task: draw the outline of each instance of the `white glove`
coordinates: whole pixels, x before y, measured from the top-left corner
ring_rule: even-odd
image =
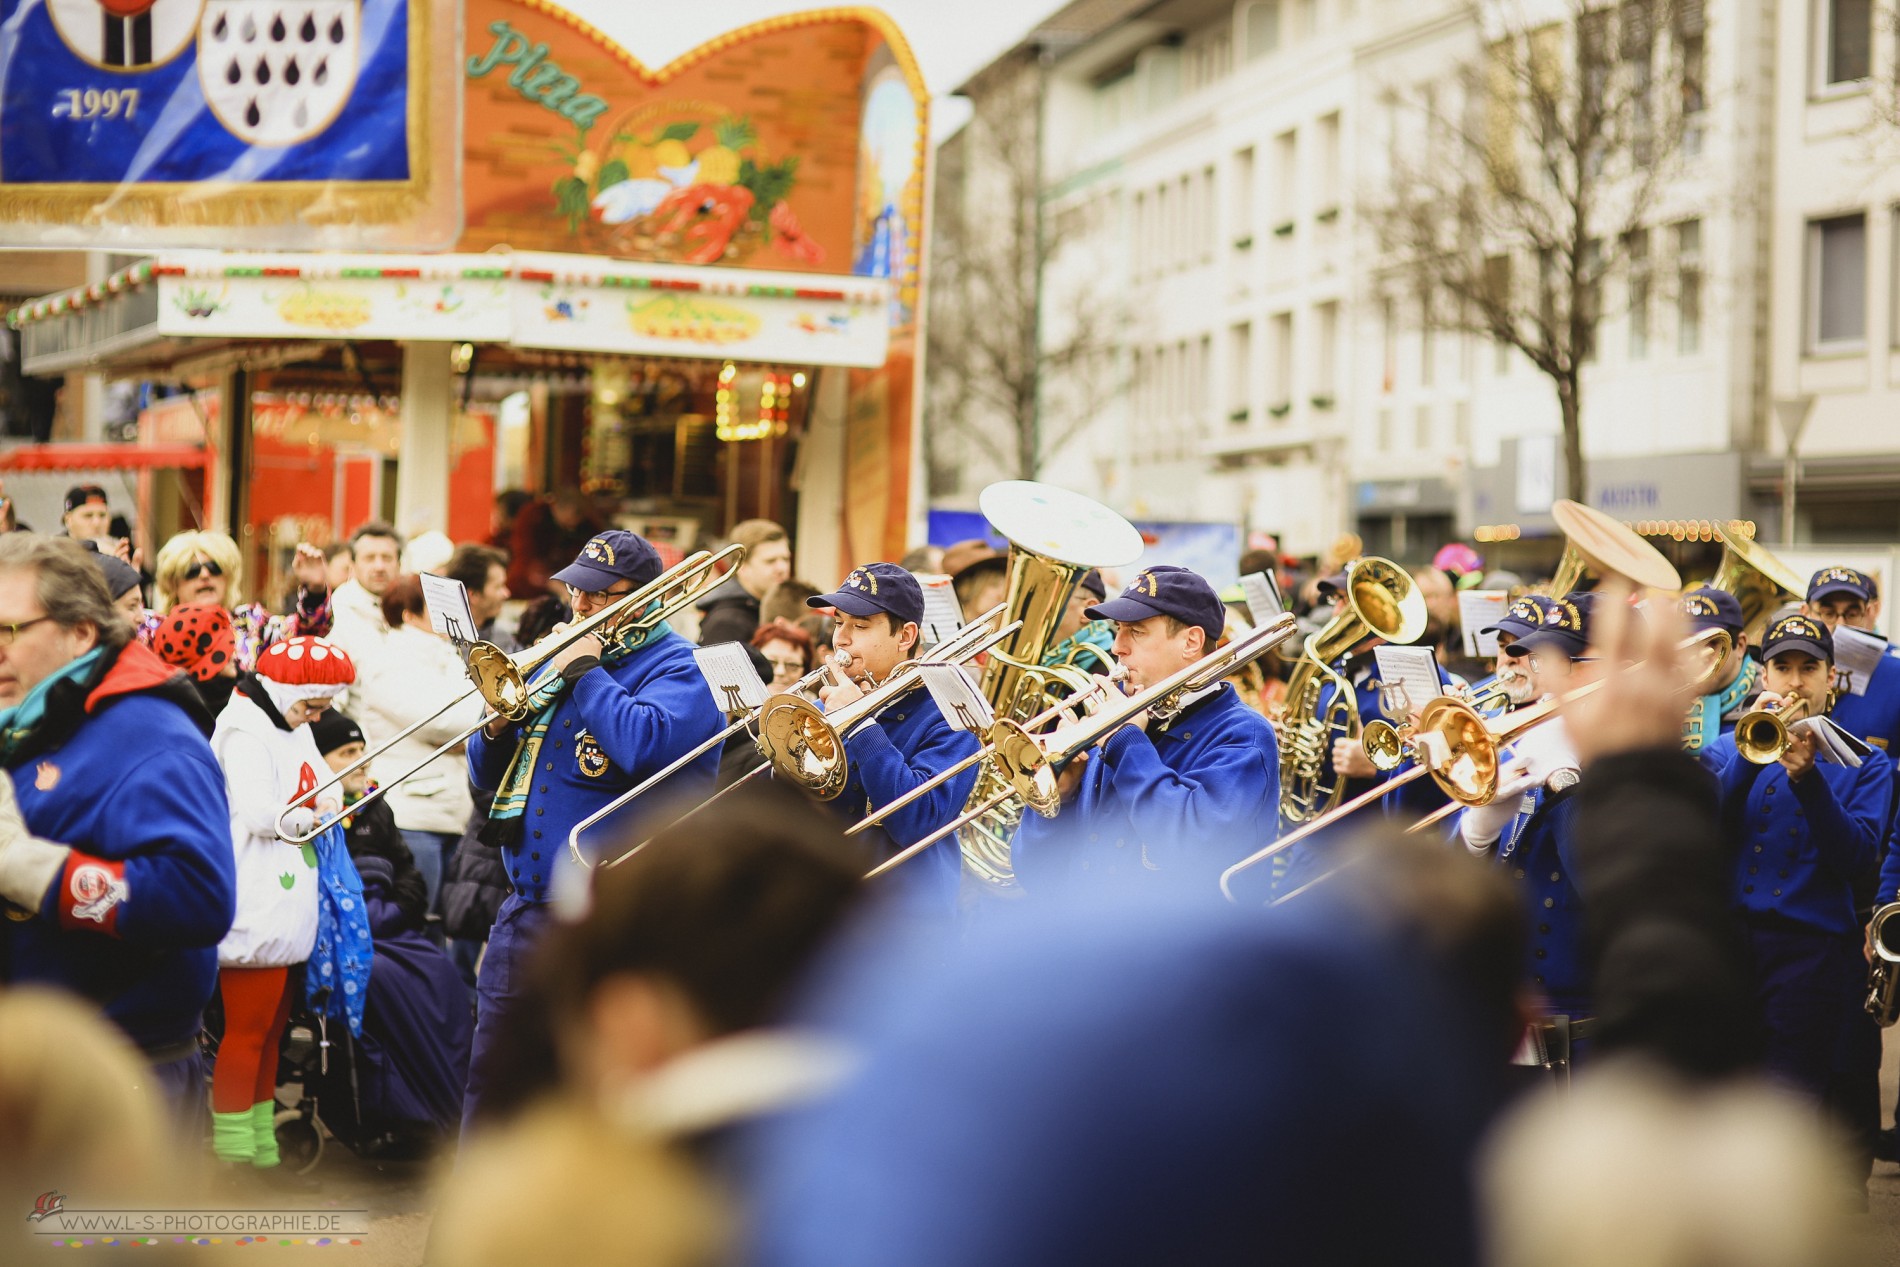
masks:
[[[32,836],[28,830],[18,805],[12,780],[4,770],[0,770],[0,898],[28,911],[38,913],[47,892],[64,869],[71,850],[68,846]]]
[[[1488,804],[1467,808],[1460,817],[1460,831],[1468,848],[1478,853],[1491,849],[1517,814],[1523,794],[1536,781],[1528,777],[1526,760],[1520,759],[1508,763],[1499,773],[1499,790]]]
[[[309,833],[319,820],[313,810],[303,807],[292,808],[280,817],[282,831],[289,836],[301,836]]]

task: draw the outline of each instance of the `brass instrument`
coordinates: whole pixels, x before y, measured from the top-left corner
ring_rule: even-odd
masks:
[[[820,800],[836,797],[848,781],[848,761],[843,738],[917,685],[922,664],[961,664],[983,653],[1016,630],[1013,624],[992,631],[991,626],[1004,609],[1000,604],[933,647],[927,659],[904,661],[885,682],[829,714],[799,693],[811,680],[835,670],[836,664],[823,666],[787,692],[773,695],[718,736],[719,742],[743,726],[758,724],[756,743],[767,760],[675,818],[669,827],[702,812],[757,776],[770,772],[797,783]],[[691,752],[574,826],[569,836],[570,854],[588,866],[578,844],[582,833],[698,755]],[[623,863],[646,846],[645,839],[603,865],[611,867]]]
[[[1277,726],[1281,745],[1282,775],[1281,817],[1292,823],[1308,822],[1338,806],[1345,782],[1335,774],[1328,783],[1326,773],[1334,738],[1359,739],[1362,724],[1353,685],[1332,668],[1332,662],[1370,636],[1401,645],[1416,640],[1424,632],[1428,618],[1424,601],[1410,575],[1396,564],[1380,557],[1366,557],[1348,564],[1345,591],[1347,607],[1305,642],[1304,652],[1292,671]],[[1334,686],[1333,696],[1322,712],[1321,697],[1328,681]]]
[[[1396,725],[1384,719],[1375,719],[1365,724],[1362,736],[1362,746],[1372,764],[1381,771],[1393,770],[1413,756],[1416,728],[1409,720]],[[1450,696],[1475,712],[1484,713],[1501,704],[1509,704],[1508,687],[1524,676],[1514,670],[1506,669],[1476,687],[1449,692]]]
[[[1628,527],[1600,511],[1571,500],[1559,499],[1552,504],[1551,514],[1567,542],[1549,590],[1554,597],[1561,597],[1577,588],[1587,574],[1602,580],[1614,576],[1623,577],[1639,594],[1645,588],[1677,592],[1683,587],[1678,571],[1658,549]]]
[[[938,782],[983,756],[990,759],[985,768],[998,788],[981,801],[974,800],[959,817],[880,864],[865,877],[870,879],[903,864],[946,836],[1014,801],[1018,821],[1024,807],[1053,818],[1062,804],[1056,778],[1064,765],[1105,739],[1144,710],[1163,717],[1178,711],[1186,695],[1214,686],[1295,634],[1298,624],[1290,614],[1283,614],[1132,695],[1110,696],[1077,722],[1044,734],[1035,734],[1028,724],[998,717],[979,753],[936,778]],[[926,789],[919,789],[907,796],[912,800]]]
[[[715,554],[700,551],[592,615],[511,656],[486,641],[467,646],[463,659],[474,686],[367,752],[281,812],[276,823],[279,837],[294,845],[307,843],[344,818],[378,799],[440,757],[460,747],[480,729],[498,719],[526,720],[533,691],[530,680],[554,657],[581,638],[603,630],[618,634],[629,616],[637,617],[629,628],[648,632],[674,613],[691,605],[708,587],[723,577],[722,564],[738,565],[747,551],[743,545],[733,544]],[[349,775],[371,763],[379,755],[478,693],[490,710],[481,719],[392,780],[382,783],[345,809],[301,835],[290,835],[284,823],[292,811],[301,806],[314,806],[320,794],[340,784]]]
[[[1893,1026],[1900,1017],[1900,917],[1900,902],[1892,902],[1876,909],[1869,925],[1870,961],[1869,987],[1864,1009],[1884,1028]]]
[[[1464,808],[1487,804],[1498,794],[1502,750],[1524,734],[1554,717],[1561,709],[1601,688],[1606,677],[1506,716],[1488,719],[1454,696],[1437,696],[1422,710],[1412,742],[1416,764],[1239,861],[1222,873],[1220,885],[1229,900],[1235,900],[1231,887],[1232,878],[1286,850],[1336,821],[1428,774],[1444,789],[1451,803],[1414,824],[1407,830],[1417,832]],[[1700,693],[1727,658],[1734,642],[1726,631],[1712,628],[1688,637],[1679,647],[1696,657],[1693,693]]]
[[[1057,486],[1026,481],[1004,481],[985,488],[979,506],[991,525],[1009,541],[1006,613],[1018,630],[991,653],[978,687],[998,721],[1023,722],[1043,714],[1060,698],[1092,690],[1091,675],[1071,667],[1043,665],[1074,590],[1090,568],[1118,568],[1134,563],[1145,549],[1139,532],[1123,518],[1097,502]],[[994,762],[983,766],[968,802],[959,841],[967,871],[991,887],[1008,888],[1015,884],[1009,845],[1021,812],[1004,808],[1006,799],[998,794],[1009,785]],[[969,813],[969,808],[987,804],[995,812]]]
[[[1807,699],[1798,696],[1778,704],[1758,707],[1742,715],[1734,726],[1733,737],[1738,754],[1748,761],[1758,765],[1769,765],[1780,761],[1792,743],[1791,725],[1810,713]]]
[[[1763,546],[1738,532],[1732,521],[1727,530],[1717,526],[1714,533],[1724,546],[1724,553],[1710,585],[1733,595],[1741,606],[1745,633],[1752,643],[1758,642],[1763,627],[1774,610],[1787,598],[1798,601],[1805,597],[1806,583]]]

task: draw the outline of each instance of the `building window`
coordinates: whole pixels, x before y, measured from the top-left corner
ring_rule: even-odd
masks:
[[[1228,420],[1238,423],[1245,422],[1251,417],[1252,389],[1252,328],[1250,323],[1232,325],[1229,332],[1228,403]]]
[[[1234,162],[1231,230],[1233,245],[1238,252],[1251,248],[1256,230],[1255,221],[1255,203],[1254,149],[1249,147],[1236,153]]]
[[[1150,212],[1146,192],[1135,192],[1132,207],[1133,230],[1131,236],[1133,255],[1131,270],[1133,278],[1138,281],[1144,278],[1147,272],[1148,257],[1146,249]]]
[[[1627,269],[1629,345],[1628,354],[1632,361],[1644,360],[1649,352],[1650,320],[1649,236],[1647,230],[1638,230],[1625,235],[1624,249]]]
[[[1290,410],[1293,393],[1293,322],[1291,313],[1280,313],[1270,319],[1270,380],[1268,386],[1269,409],[1277,416],[1283,416]]]
[[[1470,401],[1462,400],[1455,403],[1453,413],[1454,434],[1453,439],[1456,448],[1461,451],[1468,447],[1470,438]]]
[[[1397,335],[1397,322],[1396,301],[1388,296],[1382,300],[1381,315],[1382,361],[1382,390],[1388,394],[1396,387]]]
[[[1699,352],[1701,339],[1703,271],[1701,261],[1702,237],[1700,221],[1692,220],[1677,224],[1674,229],[1677,276],[1677,351],[1679,355],[1691,355]]]
[[[1817,0],[1815,7],[1816,19],[1821,26],[1817,40],[1819,83],[1824,87],[1857,82],[1869,78],[1871,68],[1873,17],[1873,0]]]
[[[1214,249],[1217,232],[1217,181],[1215,168],[1210,165],[1203,169],[1201,176],[1201,194],[1200,213],[1197,231],[1200,239],[1196,253],[1203,263],[1212,263],[1214,256]]]
[[[1340,113],[1334,112],[1321,118],[1318,123],[1319,165],[1317,199],[1317,212],[1323,215],[1337,212],[1341,203],[1342,134]]]
[[[1281,235],[1291,233],[1297,212],[1298,202],[1297,131],[1289,130],[1274,139],[1274,186],[1272,191],[1274,208],[1274,232]]]
[[[1809,346],[1814,349],[1856,345],[1865,339],[1866,278],[1866,238],[1865,215],[1857,214],[1812,222],[1809,227]]]
[[[1278,49],[1281,39],[1281,0],[1254,0],[1245,6],[1244,21],[1244,45],[1246,59],[1251,60],[1269,55]]]
[[[1437,351],[1435,336],[1434,290],[1428,286],[1421,290],[1418,303],[1420,338],[1420,381],[1423,386],[1429,387],[1435,384]]]
[[[1429,450],[1432,446],[1432,410],[1430,405],[1421,404],[1416,407],[1414,421],[1414,442],[1417,449],[1423,451]]]
[[[1376,451],[1385,452],[1390,450],[1392,438],[1392,409],[1387,408],[1377,411],[1376,418],[1374,442]]]
[[[1199,189],[1192,175],[1183,175],[1178,182],[1177,211],[1177,229],[1172,251],[1172,261],[1176,267],[1186,267],[1198,253],[1193,240],[1199,220]]]
[[[1317,344],[1312,391],[1316,406],[1331,408],[1337,393],[1337,371],[1340,304],[1336,301],[1318,305],[1316,310]]]
[[[1194,381],[1194,410],[1197,434],[1205,435],[1209,432],[1208,415],[1212,395],[1209,379],[1212,372],[1211,336],[1203,335],[1195,346]]]

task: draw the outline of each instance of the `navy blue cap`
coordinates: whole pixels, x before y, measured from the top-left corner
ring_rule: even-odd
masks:
[[[1106,597],[1105,583],[1099,570],[1091,569],[1083,575],[1078,584],[1080,588],[1100,600]]]
[[[882,612],[891,614],[903,622],[921,624],[925,613],[922,587],[914,575],[893,563],[879,562],[863,565],[853,570],[837,592],[807,598],[807,606],[814,608],[834,608],[849,615],[863,617]]]
[[[1548,611],[1555,605],[1556,601],[1543,595],[1525,594],[1510,602],[1505,614],[1494,623],[1481,629],[1480,633],[1497,633],[1501,635],[1500,646],[1504,646],[1542,626]]]
[[[1798,650],[1831,663],[1834,655],[1833,641],[1830,631],[1818,621],[1804,615],[1794,614],[1782,618],[1770,626],[1764,638],[1762,656],[1764,661],[1770,660],[1783,651]]]
[[[1872,577],[1856,569],[1838,566],[1831,566],[1817,571],[1810,580],[1805,598],[1810,603],[1835,594],[1848,594],[1865,602],[1878,599],[1878,586]]]
[[[1225,630],[1226,608],[1211,585],[1200,575],[1186,568],[1169,565],[1158,565],[1145,570],[1117,598],[1085,608],[1087,618],[1133,623],[1158,615],[1166,615],[1204,630],[1210,647]]]
[[[651,544],[635,533],[618,529],[610,529],[597,534],[585,544],[574,562],[554,575],[553,579],[583,592],[604,592],[623,579],[641,587],[658,577],[662,570],[661,557]]]
[[[1702,586],[1686,594],[1681,601],[1681,609],[1695,632],[1700,632],[1720,628],[1733,636],[1740,636],[1745,624],[1741,605],[1734,595],[1712,586]]]
[[[1582,655],[1587,647],[1588,595],[1574,593],[1562,599],[1549,600],[1539,626],[1517,638],[1506,650],[1511,656],[1524,656],[1541,649],[1558,650],[1574,659]]]

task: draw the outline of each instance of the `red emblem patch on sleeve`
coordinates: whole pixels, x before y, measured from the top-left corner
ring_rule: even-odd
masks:
[[[75,850],[69,857],[58,887],[58,916],[61,926],[68,929],[90,929],[116,937],[119,911],[130,894],[124,877],[125,863],[80,854]]]

